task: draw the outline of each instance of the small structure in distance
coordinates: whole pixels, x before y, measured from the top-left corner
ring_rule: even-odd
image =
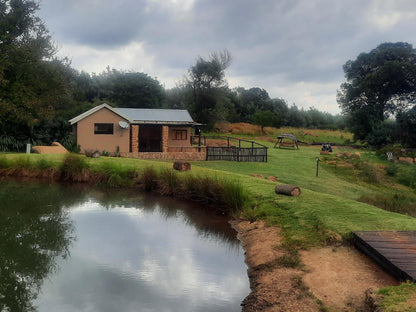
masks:
[[[276,144],[275,142],[274,149],[278,145],[279,148],[294,148],[299,149],[298,144],[298,140],[296,136],[294,134],[290,133],[291,134],[280,134],[277,139]]]

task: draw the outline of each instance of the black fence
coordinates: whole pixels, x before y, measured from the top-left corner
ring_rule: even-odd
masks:
[[[261,144],[255,142],[232,137],[216,136],[191,136],[191,144],[206,145],[206,160],[220,160],[244,162],[267,162],[267,147]]]

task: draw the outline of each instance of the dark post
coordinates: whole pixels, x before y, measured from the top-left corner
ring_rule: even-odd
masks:
[[[318,177],[319,165],[319,157],[317,157],[316,162],[317,160],[316,174],[317,178]]]

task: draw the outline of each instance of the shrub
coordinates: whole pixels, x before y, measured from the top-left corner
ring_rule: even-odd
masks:
[[[172,169],[168,168],[163,168],[160,173],[158,181],[159,191],[162,195],[167,195],[171,196],[175,194],[176,193],[178,193],[180,185],[178,176],[177,172]]]
[[[379,194],[375,195],[366,195],[359,197],[358,201],[373,205],[380,208],[384,210],[414,216],[416,216],[416,206],[414,198],[400,194]]]
[[[228,207],[233,213],[238,211],[242,209],[245,203],[249,199],[241,183],[235,181],[225,180],[222,181],[223,187],[223,194],[222,199],[224,206]]]
[[[53,168],[54,166],[52,162],[47,160],[43,158],[40,158],[36,163],[36,168],[40,170],[47,170]]]
[[[8,159],[5,157],[0,157],[0,169],[5,169],[10,167],[10,163]]]
[[[14,167],[17,169],[24,170],[29,170],[33,168],[34,166],[34,165],[30,160],[28,157],[23,156],[15,159],[13,166]]]
[[[398,178],[398,182],[404,185],[414,188],[416,188],[416,166],[414,165],[404,165],[399,172]]]
[[[216,211],[226,214],[231,214],[241,210],[249,199],[249,197],[242,185],[238,182],[232,180],[222,179],[215,177],[203,176],[187,175],[181,180],[182,184],[182,193],[184,197],[200,202],[206,205],[215,206]]]
[[[97,181],[105,184],[106,186],[114,188],[126,186],[131,186],[134,182],[135,171],[132,169],[124,169],[119,163],[109,162],[102,162],[96,171]]]
[[[392,176],[396,176],[398,172],[399,168],[398,167],[395,163],[390,163],[386,166],[385,170],[387,175]]]
[[[379,179],[377,171],[377,169],[372,165],[367,162],[363,162],[361,165],[361,175],[364,179],[365,180],[370,183],[379,183]]]
[[[141,176],[141,182],[143,185],[145,191],[148,192],[155,190],[157,186],[157,174],[155,170],[152,166],[148,166],[144,168],[144,169]]]
[[[84,157],[73,154],[67,154],[64,159],[61,168],[61,178],[64,180],[78,182],[83,182],[88,181],[89,170],[89,166],[87,162]]]

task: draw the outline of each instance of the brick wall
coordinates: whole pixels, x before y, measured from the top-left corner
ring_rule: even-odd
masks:
[[[162,131],[162,151],[163,153],[167,153],[168,149],[169,133],[169,127],[167,126],[163,126]]]
[[[139,125],[132,125],[132,131],[131,144],[132,152],[137,152],[139,147]]]

